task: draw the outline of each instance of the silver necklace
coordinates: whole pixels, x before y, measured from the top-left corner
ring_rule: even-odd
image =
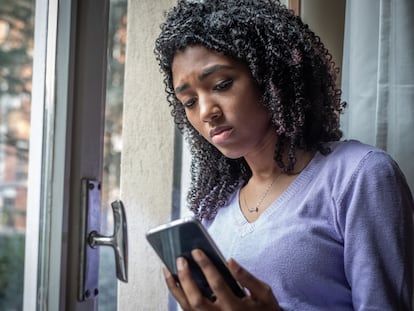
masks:
[[[278,178],[281,174],[280,174],[276,176],[276,177],[267,187],[264,193],[254,208],[251,208],[248,206],[245,194],[244,192],[243,196],[244,200],[247,210],[251,213],[256,212],[256,214],[259,210],[259,208],[264,200],[267,196],[270,190],[274,183]]]

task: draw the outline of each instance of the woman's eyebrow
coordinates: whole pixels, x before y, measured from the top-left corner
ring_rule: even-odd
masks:
[[[217,64],[207,68],[199,75],[199,80],[201,81],[208,77],[210,75],[218,71],[226,69],[233,69],[233,67],[228,65]]]
[[[205,79],[212,74],[221,70],[225,70],[234,69],[234,67],[228,65],[216,64],[218,65],[214,65],[207,68],[198,76],[199,81],[201,81]],[[183,84],[179,86],[174,89],[175,94],[177,94],[183,91],[189,87],[190,86],[186,83]]]
[[[190,86],[186,83],[184,84],[183,84],[175,88],[174,91],[176,95],[188,88]]]

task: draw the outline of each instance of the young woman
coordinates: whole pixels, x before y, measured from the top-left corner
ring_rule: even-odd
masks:
[[[219,0],[181,1],[168,13],[156,43],[155,52],[165,79],[167,96],[175,122],[189,143],[192,156],[191,169],[192,181],[188,196],[189,207],[208,229],[221,250],[229,260],[229,267],[236,279],[246,288],[247,296],[241,299],[233,295],[207,257],[199,250],[193,251],[193,257],[200,266],[217,297],[214,302],[203,297],[191,278],[186,260],[178,259],[180,286],[166,270],[166,285],[184,310],[412,310],[413,212],[414,202],[404,177],[397,165],[385,152],[356,141],[340,141],[339,118],[343,105],[340,101],[340,91],[336,87],[336,71],[330,55],[319,39],[300,19],[278,2],[267,0]]]

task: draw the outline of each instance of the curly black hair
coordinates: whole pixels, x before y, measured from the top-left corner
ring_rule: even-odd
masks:
[[[214,217],[218,209],[225,205],[230,194],[234,192],[241,182],[246,182],[251,176],[251,171],[244,159],[228,159],[197,132],[188,120],[183,106],[175,96],[172,78],[172,64],[175,54],[189,46],[200,45],[244,63],[248,66],[262,93],[262,102],[271,116],[271,120],[278,137],[278,141],[275,147],[275,162],[287,173],[292,173],[296,162],[296,151],[300,149],[308,151],[318,151],[324,154],[329,152],[323,143],[339,140],[342,136],[339,126],[339,116],[344,106],[340,98],[341,93],[336,84],[337,70],[330,54],[321,41],[298,16],[277,1],[267,0],[178,0],[178,4],[167,12],[165,21],[161,26],[161,32],[155,43],[155,54],[164,77],[165,89],[175,123],[188,141],[192,157],[191,168],[191,184],[187,198],[189,207],[199,219]]]

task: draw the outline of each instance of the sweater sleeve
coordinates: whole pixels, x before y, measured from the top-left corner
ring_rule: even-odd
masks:
[[[337,201],[337,219],[344,242],[344,264],[346,277],[351,288],[354,310],[378,310],[399,311],[412,310],[413,274],[413,199],[404,177],[397,165],[385,152],[371,151],[362,159],[343,192]]]

